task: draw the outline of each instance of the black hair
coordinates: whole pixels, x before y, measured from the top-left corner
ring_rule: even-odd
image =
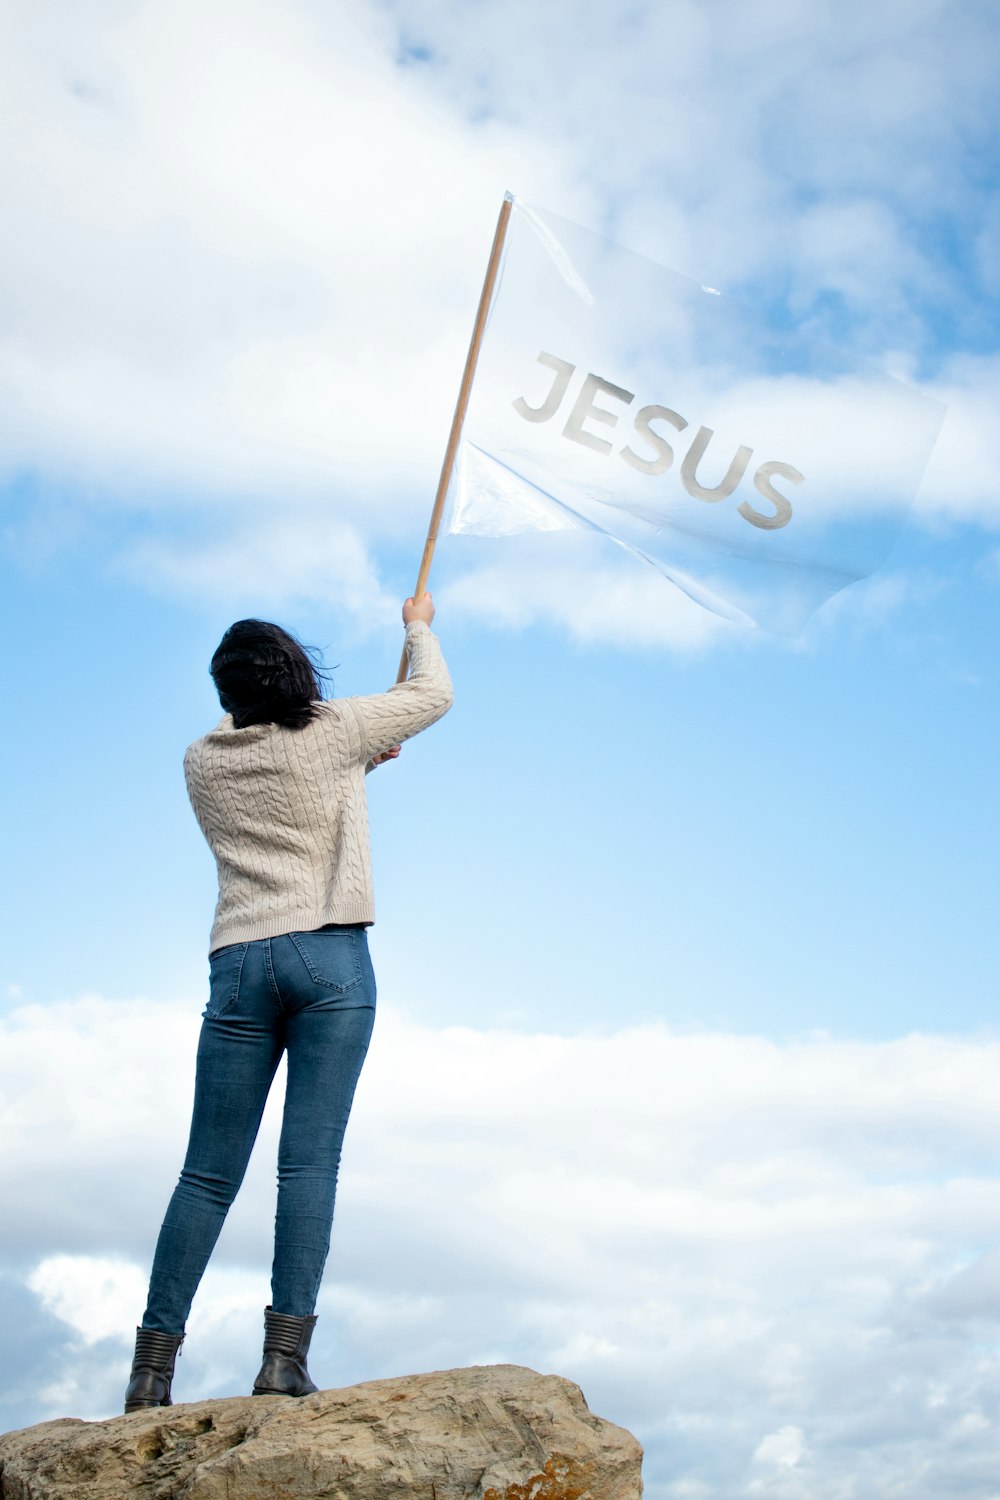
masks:
[[[211,660],[210,672],[224,710],[232,715],[236,728],[272,722],[293,729],[303,728],[318,716],[324,677],[318,652],[306,647],[281,626],[256,619],[239,620],[227,629]]]

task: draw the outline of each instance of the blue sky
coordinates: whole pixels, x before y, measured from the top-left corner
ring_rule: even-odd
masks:
[[[349,1141],[316,1349],[323,1385],[500,1357],[577,1378],[595,1410],[637,1431],[653,1500],[995,1496],[1000,1378],[996,1066],[997,678],[1000,229],[994,17],[980,4],[693,3],[467,9],[440,1],[198,5],[90,0],[83,10],[2,20],[12,150],[0,173],[15,230],[0,249],[0,462],[7,695],[2,1092],[5,1151],[0,1296],[34,1341],[32,1379],[1,1392],[0,1426],[114,1413],[159,1217],[181,1159],[214,893],[212,864],[184,798],[181,754],[218,716],[206,665],[224,627],[243,614],[273,616],[324,650],[339,695],[389,685],[493,224],[507,187],[827,339],[948,402],[947,422],[908,522],[886,566],[830,603],[794,642],[718,622],[612,545],[574,534],[519,542],[444,539],[432,575],[456,709],[369,781],[378,920],[372,935],[382,1010]],[[237,1393],[252,1369],[267,1278],[274,1110],[185,1346],[183,1399]]]
[[[572,640],[550,624],[500,631],[443,616],[439,626],[459,689],[456,712],[369,785],[380,915],[373,939],[389,968],[392,999],[439,1023],[537,1022],[566,1031],[653,1019],[786,1036],[819,1028],[844,1037],[890,1037],[914,1028],[953,1031],[995,1027],[996,978],[989,924],[999,864],[992,794],[997,719],[992,642],[996,587],[965,537],[926,537],[912,527],[897,549],[899,576],[912,576],[911,595],[879,606],[879,579],[848,592],[830,626],[820,617],[800,643],[729,630],[725,642],[691,656]],[[8,983],[41,1002],[89,988],[110,997],[168,998],[203,982],[203,933],[214,902],[213,867],[188,810],[178,757],[217,712],[205,663],[231,615],[253,610],[251,594],[224,610],[150,597],[133,584],[110,588],[100,550],[91,546],[32,572],[9,564],[4,596],[33,639],[16,688],[20,721],[38,718],[40,687],[54,682],[64,723],[73,725],[73,756],[61,731],[20,737],[8,748],[10,785],[25,789],[9,810],[19,858],[5,869]],[[307,639],[326,645],[336,693],[374,690],[391,676],[393,635],[337,649],[330,613],[315,605],[283,614]],[[437,570],[443,600],[470,549],[463,538],[443,542]],[[425,978],[417,1001],[406,982],[410,962]],[[638,563],[610,558],[623,580]],[[551,557],[566,541],[544,538]]]

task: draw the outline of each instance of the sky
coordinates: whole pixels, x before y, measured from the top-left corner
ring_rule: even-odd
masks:
[[[651,1500],[1000,1498],[1000,1224],[996,742],[1000,579],[1000,222],[995,17],[989,4],[780,0],[478,6],[435,0],[52,1],[0,14],[0,76],[9,147],[0,164],[0,520],[5,682],[0,1271],[1,1326],[17,1329],[18,1368],[0,1379],[0,1428],[118,1412],[156,1233],[184,1151],[214,892],[213,864],[185,800],[182,750],[220,716],[206,667],[224,627],[245,614],[277,619],[323,650],[337,697],[389,686],[399,658],[399,603],[412,589],[493,226],[509,189],[909,382],[949,409],[911,513],[886,564],[823,606],[795,641],[721,621],[610,543],[586,534],[441,540],[431,580],[456,706],[370,780],[380,1013],[345,1146],[333,1245],[310,1363],[321,1386],[500,1359],[568,1376],[597,1411],[640,1437]],[[249,1175],[195,1304],[174,1393],[179,1401],[242,1393],[256,1372],[269,1266],[279,1082]]]

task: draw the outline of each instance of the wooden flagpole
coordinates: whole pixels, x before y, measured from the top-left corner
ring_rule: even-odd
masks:
[[[447,445],[413,598],[417,600],[425,592],[438,533],[439,526],[461,436],[487,319],[497,278],[513,201],[509,192],[504,199],[499,216]],[[401,683],[406,679],[408,667],[407,653],[404,647],[396,683]]]

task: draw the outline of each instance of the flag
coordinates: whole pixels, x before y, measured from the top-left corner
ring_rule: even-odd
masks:
[[[720,615],[796,636],[810,615],[837,591],[869,574],[883,562],[909,510],[943,419],[945,407],[877,368],[543,209],[514,201],[448,497],[445,531],[485,536],[584,528],[602,533],[649,562],[698,602]]]

